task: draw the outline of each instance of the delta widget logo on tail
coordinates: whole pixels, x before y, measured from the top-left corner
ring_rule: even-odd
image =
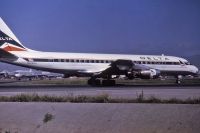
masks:
[[[23,46],[18,43],[13,39],[0,30],[0,48],[6,51],[26,51],[26,50]]]

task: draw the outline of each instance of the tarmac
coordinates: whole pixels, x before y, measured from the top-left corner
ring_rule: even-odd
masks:
[[[148,104],[126,103],[67,103],[29,102],[25,103],[13,102],[0,102],[0,133],[75,133],[134,133],[132,132],[141,133],[175,133],[179,132],[184,133],[199,133],[200,129],[200,104]],[[136,98],[139,94],[143,93],[145,97],[155,96],[155,97],[163,99],[176,98],[180,99],[195,98],[200,98],[200,86],[198,85],[185,86],[173,85],[156,85],[152,86],[144,85],[127,86],[105,87],[94,87],[79,85],[56,85],[46,85],[44,84],[39,86],[31,83],[30,87],[27,83],[20,82],[19,84],[12,83],[12,85],[5,83],[0,85],[0,96],[11,96],[19,94],[33,94],[44,95],[63,96],[68,95],[73,96],[82,95],[93,96],[103,94],[107,94],[111,97],[116,98]],[[46,113],[52,116],[48,121],[44,122]]]
[[[132,132],[139,133],[199,133],[200,129],[200,105],[171,104],[113,104],[101,103],[97,104],[93,103],[5,103],[1,102],[0,105],[0,132],[3,133],[134,133]],[[44,122],[45,115],[47,113],[53,116],[48,121]]]

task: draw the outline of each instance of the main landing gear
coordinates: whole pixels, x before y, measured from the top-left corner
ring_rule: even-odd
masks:
[[[181,84],[182,76],[183,75],[178,75],[176,78],[176,82],[177,84]]]
[[[88,85],[95,86],[115,86],[116,85],[116,81],[114,80],[109,79],[105,80],[95,79],[93,79],[92,78],[88,80]]]

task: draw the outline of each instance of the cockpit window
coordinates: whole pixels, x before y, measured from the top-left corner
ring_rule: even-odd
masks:
[[[180,64],[187,65],[191,65],[190,62],[186,61],[183,61],[179,60],[180,62]]]
[[[179,59],[181,65],[182,64],[186,64],[184,63],[180,60]]]
[[[186,65],[190,65],[190,62],[185,62]]]

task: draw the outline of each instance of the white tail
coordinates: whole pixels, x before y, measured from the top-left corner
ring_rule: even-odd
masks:
[[[1,17],[0,20],[0,48],[6,51],[25,51],[27,50],[26,47],[24,47],[21,43],[9,28],[2,19]]]

